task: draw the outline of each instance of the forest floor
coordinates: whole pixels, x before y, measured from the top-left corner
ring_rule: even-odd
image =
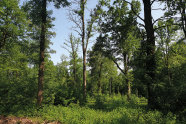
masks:
[[[7,112],[0,111],[0,113],[4,113],[5,117],[0,114],[0,124],[183,124],[178,120],[177,120],[176,116],[170,112],[164,114],[159,111],[155,110],[149,110],[147,106],[147,100],[143,97],[140,98],[135,96],[136,95],[132,96],[130,102],[127,101],[127,96],[116,95],[111,97],[107,96],[98,96],[95,98],[88,98],[86,106],[81,106],[78,104],[72,103],[67,106],[57,105],[45,105],[39,109],[35,106],[18,106],[11,109]]]
[[[30,118],[22,117],[8,116],[9,117],[4,116],[0,116],[0,124],[62,124],[59,122],[55,122],[57,121],[51,122],[46,121],[40,122],[42,121],[38,120],[33,119],[33,120]]]

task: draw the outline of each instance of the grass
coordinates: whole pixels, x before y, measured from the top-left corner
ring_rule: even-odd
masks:
[[[148,101],[144,98],[140,98],[133,96],[132,97],[130,102],[128,102],[126,96],[122,96],[118,95],[120,96],[115,96],[111,97],[107,96],[98,96],[95,98],[88,98],[88,102],[87,106],[81,107],[77,104],[71,104],[67,107],[62,106],[46,105],[41,109],[38,109],[34,107],[28,107],[23,110],[18,111],[13,115],[20,116],[24,116],[32,118],[35,118],[40,120],[54,121],[58,121],[64,124],[173,124],[177,123],[176,120],[176,116],[170,113],[164,116],[161,112],[157,111],[150,111],[146,108],[147,102]]]

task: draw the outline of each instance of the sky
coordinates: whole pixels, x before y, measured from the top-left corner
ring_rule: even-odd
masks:
[[[68,18],[68,8],[63,8],[57,9],[51,4],[49,4],[47,9],[49,10],[53,10],[52,18],[53,17],[55,17],[55,21],[53,21],[54,26],[55,25],[52,30],[53,31],[56,33],[56,36],[51,39],[51,42],[54,44],[49,47],[57,52],[49,55],[51,55],[51,59],[55,65],[61,62],[61,56],[64,55],[69,56],[69,55],[68,51],[61,47],[64,46],[64,42],[69,39],[69,35],[72,33],[74,33],[74,30],[72,30],[72,26],[73,24]],[[87,3],[87,7],[88,9],[92,9],[95,8],[95,7],[98,2],[98,0],[88,0]],[[153,18],[156,19],[163,15],[163,12],[155,10],[156,11],[152,11]],[[143,5],[141,0],[140,1],[142,6],[141,7],[142,11],[141,11],[140,15],[143,19]],[[159,8],[163,6],[155,3],[153,7],[154,8]],[[91,47],[93,43],[91,43],[90,45],[89,43],[88,49],[91,49]],[[91,41],[95,41],[95,37],[94,36],[92,40],[91,38]],[[79,56],[82,56],[81,51],[79,52]],[[25,0],[21,0],[20,3],[22,4],[23,1],[27,1]],[[142,21],[138,20],[140,23],[144,23]],[[79,50],[81,50],[81,46],[79,46]],[[128,0],[129,2],[132,0]],[[88,13],[85,14],[88,15]]]
[[[52,31],[54,31],[56,32],[56,36],[53,38],[51,40],[53,44],[49,47],[57,52],[53,54],[51,54],[51,59],[55,65],[61,62],[61,55],[65,54],[63,55],[69,56],[69,55],[68,51],[61,47],[64,46],[64,42],[69,39],[69,36],[72,32],[74,35],[74,30],[72,28],[73,23],[68,19],[68,8],[55,9],[54,6],[50,5],[48,8],[48,10],[53,10],[53,14],[52,16],[56,18],[54,22],[52,23],[55,25]],[[95,8],[98,0],[88,0],[87,7],[88,9],[92,9]],[[79,56],[83,56],[81,54],[81,51],[79,51]],[[90,43],[88,49],[92,48],[91,47],[91,44]],[[82,49],[80,45],[79,46],[79,50],[81,50]],[[88,13],[85,14],[88,15]]]

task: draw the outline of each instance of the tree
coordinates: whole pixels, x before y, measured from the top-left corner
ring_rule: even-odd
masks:
[[[94,95],[94,93],[97,93],[99,95],[103,94],[101,93],[107,94],[109,90],[110,92],[110,96],[113,88],[114,90],[116,83],[115,85],[116,81],[115,81],[118,75],[117,68],[113,62],[114,61],[110,60],[107,56],[106,58],[102,52],[101,47],[102,46],[99,46],[98,42],[94,44],[91,51],[88,51],[88,59],[90,70],[90,76],[91,80],[90,89]]]
[[[160,52],[160,53],[159,57],[158,55],[156,56],[160,58],[156,60],[161,60],[164,62],[162,63],[161,63],[166,69],[165,73],[168,77],[169,83],[171,86],[171,77],[169,69],[170,65],[169,62],[170,54],[170,50],[171,42],[175,42],[176,40],[176,33],[178,33],[174,31],[178,30],[178,26],[174,25],[172,25],[174,20],[172,19],[169,20],[165,22],[164,22],[160,20],[158,23],[158,27],[162,27],[156,30],[157,36],[157,41],[158,45],[157,47],[157,51],[156,53]],[[161,61],[156,61],[159,62]]]
[[[81,89],[80,78],[82,76],[79,76],[79,72],[81,69],[79,64],[83,62],[82,61],[78,56],[78,53],[80,41],[80,38],[76,38],[74,35],[70,34],[69,36],[69,40],[65,40],[67,41],[63,44],[65,45],[64,47],[70,54],[70,59],[69,66],[70,74],[71,78],[70,79],[72,86],[71,85],[71,90],[73,90],[73,97],[76,97],[74,98],[79,99],[80,94],[80,90],[78,89]]]
[[[28,66],[29,64],[29,57],[28,52],[29,47],[28,26],[28,22],[26,16],[26,14],[21,7],[18,6],[19,2],[16,0],[2,0],[0,3],[0,58],[0,90],[0,97],[1,101],[0,104],[1,108],[5,108],[5,112],[7,112],[19,104],[26,105],[32,104],[35,98],[35,93],[34,91],[36,87],[33,83],[29,83],[34,81],[32,74],[36,71]]]
[[[63,47],[70,53],[70,57],[73,59],[71,59],[72,67],[73,71],[72,69],[73,74],[74,82],[73,80],[75,86],[77,82],[76,78],[77,80],[76,76],[77,78],[77,70],[76,72],[77,68],[78,54],[78,48],[80,40],[79,37],[77,40],[72,34],[69,36],[69,40],[66,40],[68,41],[63,44],[67,47]],[[69,50],[70,47],[71,50]]]
[[[156,48],[155,41],[155,30],[154,26],[158,20],[159,20],[162,18],[158,18],[157,20],[153,21],[152,11],[152,7],[153,3],[157,0],[143,0],[144,7],[143,12],[144,10],[144,19],[140,17],[138,13],[135,12],[135,9],[133,5],[129,2],[125,0],[125,1],[131,5],[131,9],[133,12],[144,24],[140,24],[145,30],[145,34],[143,38],[145,42],[143,43],[144,51],[146,55],[145,56],[145,76],[145,81],[147,86],[148,96],[148,104],[150,108],[155,108],[156,106],[154,100],[155,102],[155,97],[153,91],[153,86],[156,82],[156,72],[155,74],[156,66],[155,49]],[[143,35],[143,32],[142,33]]]
[[[96,51],[93,49],[93,50],[89,52],[89,58],[88,60],[91,68],[90,72],[91,70],[91,77],[96,83],[97,81],[97,88],[98,86],[97,90],[97,93],[101,93],[101,81],[103,73],[103,66],[104,62],[106,59],[101,53]]]
[[[70,4],[69,3],[67,0],[44,0],[40,1],[36,0],[30,0],[28,4],[27,3],[28,8],[30,4],[31,8],[30,9],[31,18],[34,24],[39,28],[40,32],[39,37],[40,42],[39,49],[40,47],[39,54],[39,60],[38,81],[38,89],[37,102],[38,106],[41,106],[43,98],[43,92],[44,74],[44,63],[46,48],[48,47],[49,39],[51,35],[50,33],[49,35],[48,29],[52,27],[51,22],[52,19],[48,13],[47,8],[47,3],[50,2],[54,2],[55,7],[57,8],[64,7]],[[48,44],[47,42],[48,40]]]
[[[90,71],[91,71],[90,74],[91,72],[90,76],[91,74],[92,83],[95,82],[96,82],[98,83],[93,85],[97,85],[97,93],[100,94],[102,90],[101,85],[103,84],[101,83],[102,81],[103,76],[102,76],[104,72],[103,72],[104,70],[102,69],[105,69],[105,65],[104,65],[107,60],[106,60],[107,58],[102,55],[104,54],[102,54],[100,49],[101,49],[99,45],[95,44],[94,45],[92,48],[92,51],[88,51],[88,55],[89,59],[88,57],[89,64],[91,68]]]
[[[126,1],[118,0],[113,3],[113,5],[106,4],[108,11],[104,12],[102,16],[103,16],[104,20],[102,21],[101,22],[100,26],[101,34],[98,41],[103,47],[104,54],[108,57],[115,63],[119,70],[123,73],[125,77],[125,81],[128,85],[128,99],[130,99],[131,89],[129,77],[129,70],[131,69],[130,62],[132,59],[134,51],[139,47],[140,39],[139,30],[137,26],[137,18],[133,13],[130,9],[129,11]],[[132,4],[136,6],[135,12],[138,13],[140,8],[140,6],[139,2],[132,1],[134,2]],[[120,64],[117,62],[122,62],[124,68],[123,70]]]
[[[91,19],[86,22],[85,17],[85,9],[87,2],[87,0],[79,0],[81,1],[76,1],[78,4],[79,8],[75,10],[72,10],[71,14],[70,12],[70,17],[69,17],[71,21],[75,23],[75,30],[81,38],[81,42],[83,55],[83,102],[86,102],[86,93],[87,93],[86,89],[87,85],[86,78],[87,78],[86,71],[86,63],[87,49],[89,42],[89,41],[92,36],[93,29],[93,25],[97,18],[99,14],[99,12],[98,10],[100,9],[98,5],[94,12],[92,11],[91,10],[90,17]]]
[[[152,12],[151,12],[152,10],[151,5],[152,7],[151,0],[143,0],[144,8],[144,19],[146,34],[147,34],[146,41],[146,51],[147,55],[146,60],[146,73],[148,77],[147,81],[148,97],[148,105],[152,108],[153,108],[154,100],[154,98],[152,90],[152,84],[154,84],[156,79],[155,76],[156,63],[155,60],[155,40],[153,24],[152,19]]]
[[[46,26],[47,11],[46,9],[47,5],[47,1],[45,0],[44,0],[40,3],[42,4],[41,9],[41,27],[40,42],[40,52],[39,57],[40,55],[39,59],[40,57],[39,62],[39,67],[38,82],[38,94],[37,103],[40,107],[41,106],[43,98],[43,90],[44,74],[44,57],[45,59],[44,55],[45,51],[46,33],[46,29],[47,31]]]
[[[176,20],[171,24],[179,25],[182,30],[183,31],[185,36],[183,37],[186,38],[186,6],[185,4],[186,0],[175,0],[173,1],[169,0],[158,0],[164,2],[167,8],[168,8],[166,13],[165,14],[165,18],[166,16],[169,20],[170,18]]]
[[[23,35],[26,34],[26,27],[27,23],[26,19],[25,14],[20,8],[18,4],[18,0],[2,0],[0,3],[0,19],[1,17],[0,24],[0,52],[2,52],[3,48],[6,49],[8,48],[11,43],[16,42],[20,42],[22,41],[17,38],[20,37],[23,41]]]

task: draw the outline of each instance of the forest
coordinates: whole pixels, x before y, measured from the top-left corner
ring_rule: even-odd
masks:
[[[186,121],[186,38],[186,0],[98,0],[94,9],[89,9],[87,5],[87,0],[22,0],[23,4],[18,0],[0,0],[0,123],[5,124],[37,124],[41,123],[60,124],[184,124]],[[72,24],[72,28],[67,40],[62,43],[61,51],[67,51],[69,55],[61,55],[61,62],[56,64],[51,59],[51,54],[56,52],[50,48],[52,43],[51,39],[57,34],[53,30],[55,17],[51,14],[53,10],[49,10],[48,5],[53,6],[57,9],[68,9],[67,17]],[[163,15],[155,20],[152,11],[162,11]],[[158,8],[152,8],[159,3]]]

